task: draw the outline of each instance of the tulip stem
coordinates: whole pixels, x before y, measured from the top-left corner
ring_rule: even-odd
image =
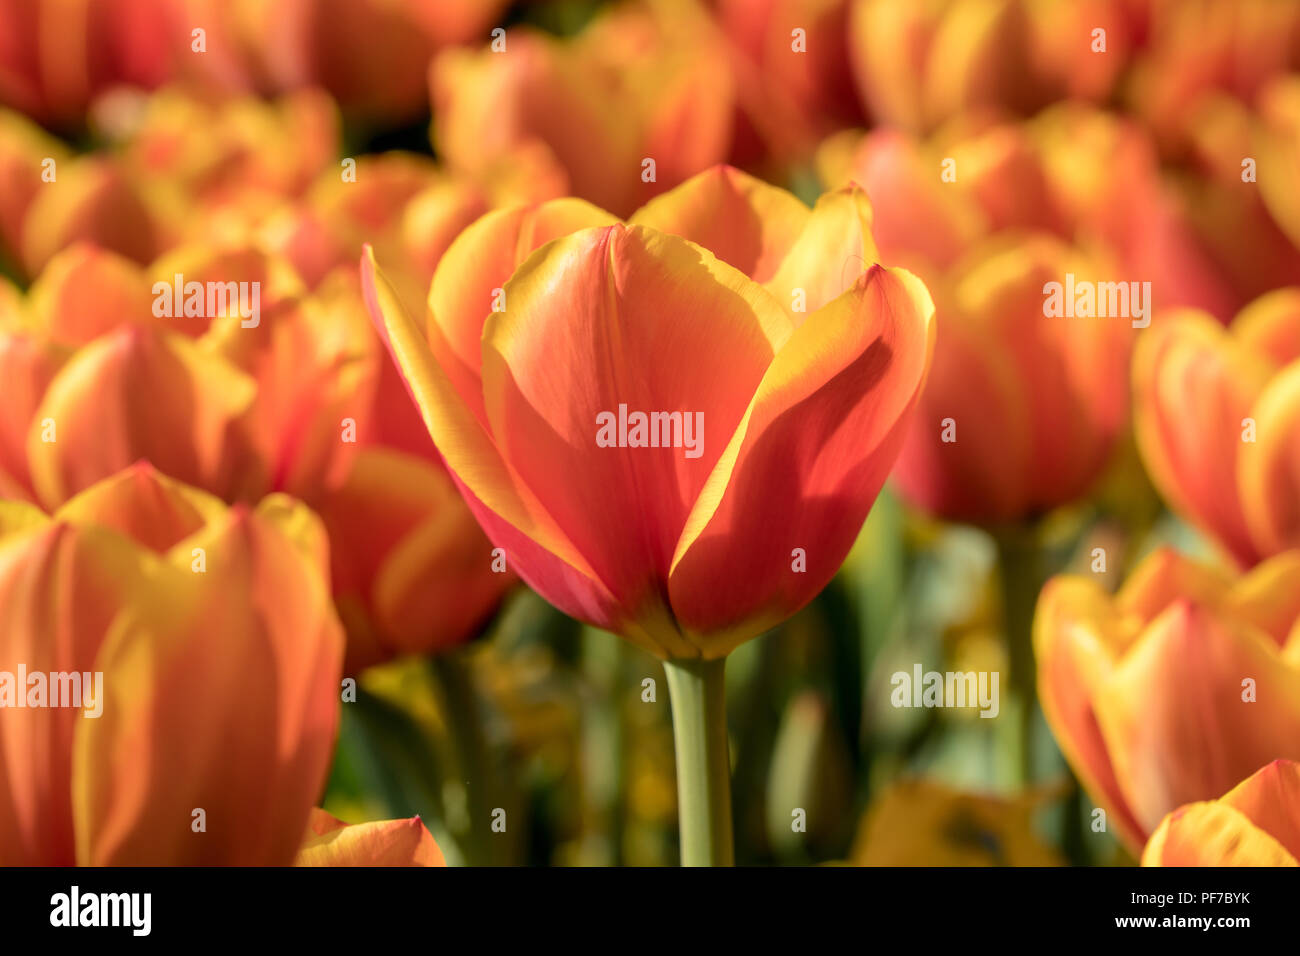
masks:
[[[463,650],[457,649],[434,655],[430,658],[430,667],[443,711],[459,785],[464,796],[465,826],[459,836],[463,839],[466,862],[472,865],[487,865],[496,862],[490,830],[493,805],[491,759],[483,724],[483,717],[467,661],[462,659]]]
[[[725,662],[723,658],[715,660],[685,659],[669,660],[664,663],[671,703],[676,757],[681,861],[683,866],[731,866],[734,862],[730,784],[730,766],[725,709],[724,672]]]
[[[1032,528],[1014,528],[997,535],[1002,589],[1004,624],[1007,643],[1010,684],[1016,698],[1018,723],[1016,730],[1016,770],[1022,787],[1034,781],[1036,769],[1035,733],[1037,701],[1035,660],[1032,643],[1033,620],[1039,591],[1043,583],[1042,558],[1037,537]]]

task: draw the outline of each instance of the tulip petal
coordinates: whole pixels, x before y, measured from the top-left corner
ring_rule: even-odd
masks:
[[[34,497],[26,444],[34,422],[44,432],[44,425],[35,416],[48,387],[67,358],[66,350],[28,334],[0,332],[0,381],[4,381],[4,399],[0,404],[0,475],[11,488],[4,496]]]
[[[252,513],[240,505],[222,521],[177,544],[170,554],[180,580],[167,593],[181,608],[141,605],[106,639],[98,661],[106,676],[106,702],[101,719],[83,722],[75,742],[74,800],[78,862],[91,865],[286,864],[293,860],[327,772],[337,726],[343,637],[319,569],[281,529],[285,518]],[[197,809],[204,810],[206,831],[195,827]],[[203,573],[191,573],[200,554],[205,562]]]
[[[391,653],[431,652],[470,638],[513,581],[513,575],[492,572],[492,547],[447,474],[439,466],[386,449],[369,447],[358,455],[346,483],[321,503],[320,512],[330,535],[335,598],[352,602],[364,620],[344,615],[349,627],[348,674]],[[364,648],[367,638],[379,646]]]
[[[1256,630],[1206,608],[1180,600],[1153,621],[1097,693],[1094,706],[1123,793],[1137,820],[1149,833],[1167,813],[1180,805],[1220,795],[1265,763],[1279,757],[1300,758],[1300,672],[1283,662],[1271,640]],[[1245,679],[1254,680],[1254,699],[1247,699]]]
[[[649,202],[628,218],[629,225],[640,225],[683,237],[707,249],[720,259],[760,283],[766,283],[777,271],[811,217],[808,208],[792,194],[727,165],[719,165],[703,171]]]
[[[1146,846],[1141,859],[1141,866],[1185,867],[1298,866],[1300,862],[1268,833],[1253,824],[1243,812],[1221,802],[1197,802],[1173,811],[1162,821]]]
[[[795,331],[768,368],[731,440],[695,501],[673,552],[669,588],[674,616],[707,657],[718,657],[802,607],[830,580],[853,543],[891,466],[929,363],[933,340],[933,305],[922,283],[908,273],[873,266],[843,295],[811,316]],[[794,573],[794,549],[805,550],[806,573]]]
[[[1201,313],[1182,312],[1169,315],[1140,339],[1133,361],[1135,431],[1145,464],[1159,490],[1176,510],[1210,530],[1240,563],[1253,564],[1258,554],[1247,530],[1241,499],[1237,489],[1237,462],[1241,448],[1243,423],[1271,374],[1271,366],[1226,335],[1216,321]]]
[[[1238,341],[1258,354],[1271,358],[1279,367],[1287,365],[1300,358],[1300,288],[1291,287],[1275,290],[1259,297],[1240,311],[1232,323],[1231,333]]]
[[[1230,613],[1262,630],[1275,640],[1280,649],[1284,647],[1293,628],[1300,623],[1300,551],[1289,551],[1264,561],[1239,580],[1227,596],[1226,605]]]
[[[1271,762],[1245,780],[1223,797],[1220,803],[1231,806],[1249,818],[1254,825],[1267,833],[1280,843],[1293,858],[1300,859],[1300,763],[1279,759]]]
[[[850,290],[858,276],[880,260],[872,234],[873,210],[866,193],[853,182],[845,187],[823,194],[818,200],[804,227],[773,276],[763,284],[791,312],[795,290],[802,290],[805,296],[801,311],[793,315],[797,325],[803,318],[803,312],[811,314]]]
[[[125,258],[87,243],[77,243],[53,257],[31,288],[29,310],[44,334],[53,341],[71,345],[83,345],[121,325],[132,323],[148,324],[153,316],[149,284],[141,267]]]
[[[219,499],[163,475],[146,462],[141,462],[86,489],[67,501],[56,513],[56,518],[79,524],[99,524],[113,529],[155,552],[164,553],[179,541],[193,534],[210,522],[218,519],[224,509]]]
[[[546,511],[501,457],[490,437],[431,354],[425,331],[407,315],[391,285],[379,270],[368,246],[361,262],[363,288],[369,313],[402,373],[412,397],[420,409],[426,425],[461,493],[490,539],[508,552],[511,567],[532,587],[567,614],[611,630],[620,630],[622,617],[608,589]]]
[[[1242,442],[1236,465],[1242,506],[1257,554],[1273,554],[1288,548],[1300,548],[1300,359],[1278,373],[1265,387],[1252,409],[1256,432],[1255,442]]]
[[[116,534],[103,529],[78,528],[62,521],[33,524],[27,531],[7,536],[0,544],[0,671],[16,676],[22,666],[28,674],[75,673],[86,697],[92,695],[93,672],[104,671],[103,692],[107,697],[116,678],[98,659],[99,651],[123,609],[153,589],[172,581],[171,571],[160,560]],[[82,709],[67,707],[5,707],[0,724],[0,862],[6,865],[71,865],[76,861],[72,789],[75,776],[73,755],[75,735],[103,719],[84,717]],[[27,698],[32,685],[11,689]],[[53,688],[48,686],[45,701],[52,701]]]
[[[295,866],[446,866],[443,855],[433,838],[418,816],[407,819],[381,821],[349,825],[320,809],[312,809],[306,837],[294,862]]]
[[[566,198],[520,207],[495,211],[483,216],[456,238],[441,259],[429,290],[430,342],[436,360],[481,421],[486,421],[482,411],[481,363],[484,324],[494,307],[495,290],[503,288],[518,266],[536,249],[554,239],[588,227],[609,225],[615,217],[580,199]]]
[[[1162,547],[1155,550],[1135,568],[1123,585],[1115,599],[1116,608],[1124,614],[1133,615],[1143,624],[1151,622],[1177,600],[1184,598],[1215,607],[1226,603],[1232,584],[1227,575],[1216,566],[1193,560],[1170,547]]]
[[[665,581],[681,527],[771,361],[790,331],[790,321],[764,289],[693,243],[643,227],[618,225],[580,232],[550,244],[524,263],[507,285],[508,310],[493,314],[485,327],[483,377],[486,412],[498,447],[633,616],[656,615],[664,608],[659,582]],[[614,434],[620,414],[681,413],[680,431],[648,424],[643,437],[661,447],[637,447]],[[600,447],[601,434],[620,447]]]

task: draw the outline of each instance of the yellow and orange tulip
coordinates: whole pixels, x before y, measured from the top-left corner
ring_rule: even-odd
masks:
[[[1040,596],[1034,626],[1039,694],[1045,716],[1072,767],[1129,848],[1136,854],[1168,813],[1188,802],[1215,799],[1265,763],[1281,758],[1300,760],[1300,551],[1278,555],[1239,580],[1167,549],[1148,556],[1113,599],[1090,577],[1065,576],[1051,579]]]
[[[1279,759],[1263,767],[1219,799],[1189,804],[1174,811],[1163,820],[1145,847],[1141,860],[1142,866],[1300,866],[1300,763]]]
[[[1135,354],[1133,373],[1137,437],[1149,474],[1172,508],[1211,534],[1240,565],[1249,566],[1268,556],[1300,545],[1300,288],[1273,291],[1248,306],[1226,331],[1207,315],[1184,309],[1158,318]]]
[[[891,465],[930,361],[933,307],[924,286],[910,274],[873,265],[869,204],[855,187],[826,195],[813,211],[782,191],[723,166],[696,177],[621,222],[582,201],[564,200],[489,214],[461,235],[443,257],[430,288],[428,321],[413,321],[369,254],[361,262],[366,296],[442,457],[484,529],[526,582],[563,611],[625,637],[661,658],[717,658],[795,612],[825,585],[846,555]],[[599,447],[601,414],[617,415],[619,408],[702,416],[705,430],[695,458],[683,448]]]
[[[10,502],[0,508],[0,671],[93,674],[97,698],[78,707],[33,706],[31,686],[20,688],[30,706],[7,708],[0,726],[0,858],[7,864],[288,864],[302,850],[310,862],[337,863],[364,850],[389,863],[402,847],[426,863],[438,855],[421,839],[386,840],[365,828],[320,846],[320,838],[302,841],[328,768],[338,721],[343,634],[329,601],[324,531],[303,505],[282,496],[267,498],[253,511],[241,505],[229,511],[216,499],[139,465],[77,494],[49,518],[32,507]]]
[[[981,254],[936,289],[940,327],[933,368],[893,475],[900,492],[910,503],[949,519],[995,523],[1037,516],[1081,496],[1102,472],[1127,421],[1128,362],[1134,334],[1128,317],[1078,318],[1044,315],[1045,284],[1064,282],[1067,274],[1090,278],[1104,273],[1073,249],[1046,235],[1037,235],[984,246]]]

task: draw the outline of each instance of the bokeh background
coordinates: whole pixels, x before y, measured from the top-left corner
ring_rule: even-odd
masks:
[[[488,211],[574,194],[620,216],[715,164],[727,163],[812,202],[851,180],[870,195],[880,259],[920,274],[938,305],[939,341],[914,434],[837,578],[793,619],[733,652],[726,671],[737,861],[746,864],[1131,865],[1164,814],[1191,800],[1215,800],[1271,759],[1300,757],[1300,634],[1292,548],[1300,545],[1300,289],[1300,4],[1289,0],[670,0],[602,3],[595,0],[0,0],[0,494],[48,513],[139,461],[230,506],[289,493],[320,516],[355,700],[344,698],[320,806],[349,823],[420,816],[450,863],[668,865],[678,860],[672,730],[662,665],[632,645],[567,618],[493,563],[492,548],[460,500],[364,310],[356,269],[369,242],[410,310],[419,311],[440,258],[463,229]],[[1151,284],[1151,327],[1043,318],[1042,283],[1067,273]],[[174,276],[261,282],[262,329],[241,337],[227,321],[155,317],[150,287]],[[892,674],[922,670],[998,672],[1002,712],[892,706]],[[1272,644],[1245,664],[1192,623],[1162,644],[1138,636],[1165,606],[1214,608],[1216,627]],[[1056,574],[1076,574],[1096,589],[1087,612],[1068,606],[1029,637],[1041,586]],[[1262,465],[1237,464],[1245,418],[1258,419]],[[1160,582],[1132,584],[1113,623],[1095,621],[1137,567]],[[1246,676],[1274,696],[1256,712],[1238,698]],[[1139,644],[1148,668],[1102,687]],[[45,418],[59,421],[58,443],[37,438]],[[941,441],[941,420],[956,415],[957,443]],[[509,822],[502,834],[487,825],[497,807]],[[1243,587],[1237,577],[1282,554]]]

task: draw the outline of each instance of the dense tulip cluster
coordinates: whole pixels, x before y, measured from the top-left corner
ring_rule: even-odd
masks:
[[[1295,865],[1300,849],[1300,4],[1270,0],[437,0],[0,0],[0,864],[350,864],[770,862]]]

